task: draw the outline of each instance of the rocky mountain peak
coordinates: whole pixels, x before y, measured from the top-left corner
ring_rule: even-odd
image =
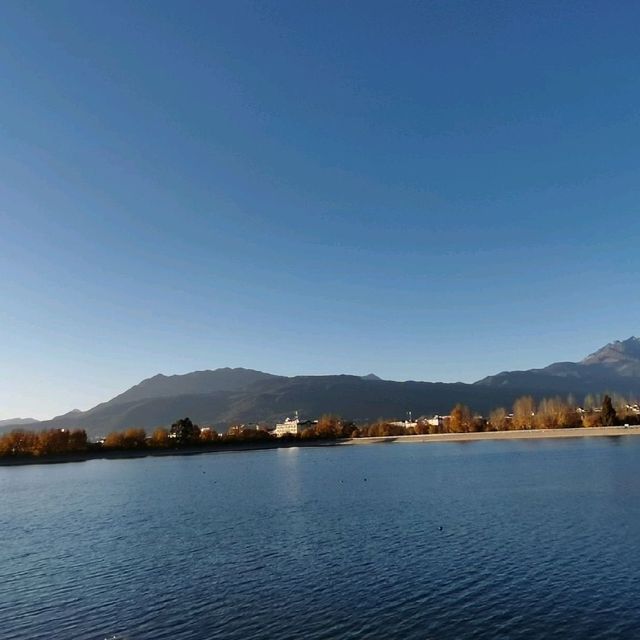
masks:
[[[633,336],[625,340],[611,342],[582,360],[582,364],[589,365],[598,364],[602,364],[610,366],[615,366],[633,363],[640,363],[640,338]]]

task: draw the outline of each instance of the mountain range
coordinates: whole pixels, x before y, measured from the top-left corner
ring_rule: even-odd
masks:
[[[297,410],[302,416],[315,417],[324,413],[334,413],[360,422],[385,418],[404,418],[409,410],[416,416],[448,412],[455,403],[461,402],[484,414],[498,406],[509,407],[518,396],[530,394],[537,398],[571,394],[581,400],[587,393],[615,392],[634,396],[640,394],[640,338],[631,338],[610,343],[579,362],[558,362],[541,369],[502,372],[473,383],[401,382],[383,380],[372,373],[366,376],[338,375],[285,377],[243,368],[227,368],[167,376],[160,374],[144,380],[121,394],[87,411],[74,411],[33,425],[39,429],[58,428],[85,428],[92,438],[111,431],[132,427],[151,428],[169,425],[180,417],[188,416],[198,424],[212,424],[222,428],[234,423],[259,422],[276,422]],[[0,431],[27,425],[5,420],[0,425]]]

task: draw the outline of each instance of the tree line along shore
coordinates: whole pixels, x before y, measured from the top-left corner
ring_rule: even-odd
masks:
[[[110,433],[98,442],[91,442],[83,429],[55,429],[36,432],[18,428],[0,437],[0,460],[35,459],[70,456],[78,457],[121,452],[148,453],[258,445],[290,445],[297,442],[306,443],[354,438],[441,434],[453,434],[550,429],[590,428],[640,424],[640,406],[620,397],[606,395],[601,399],[588,396],[583,407],[578,407],[572,398],[546,398],[537,403],[530,395],[519,398],[514,404],[511,413],[504,408],[496,408],[487,418],[476,415],[465,405],[457,404],[448,415],[419,419],[414,422],[381,420],[368,424],[358,424],[333,415],[325,415],[300,433],[276,437],[266,428],[235,425],[222,434],[212,427],[200,427],[187,418],[176,421],[169,429],[160,427],[148,435],[144,429],[134,428]]]

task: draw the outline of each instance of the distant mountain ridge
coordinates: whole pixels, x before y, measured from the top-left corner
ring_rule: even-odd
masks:
[[[173,397],[188,394],[212,393],[220,391],[235,391],[248,387],[257,382],[280,378],[281,377],[259,371],[242,368],[225,368],[197,371],[181,375],[174,375],[168,376],[161,374],[146,379],[110,400],[107,404],[119,404],[152,398],[165,397]]]
[[[409,410],[414,416],[447,413],[455,403],[461,402],[484,414],[499,406],[509,407],[521,395],[530,394],[537,398],[570,394],[581,400],[588,393],[608,391],[640,396],[640,338],[631,338],[610,343],[578,362],[558,362],[541,369],[503,372],[472,383],[398,382],[383,380],[374,374],[362,376],[340,375],[286,377],[249,369],[227,368],[168,376],[160,374],[144,380],[121,394],[87,411],[74,411],[37,424],[37,429],[60,428],[85,428],[92,437],[131,427],[150,429],[169,425],[180,417],[188,416],[199,424],[212,424],[220,428],[236,423],[265,421],[274,422],[299,411],[302,416],[316,417],[325,413],[334,413],[353,420],[372,421],[381,418],[403,418]],[[0,430],[11,428],[0,423]]]
[[[482,379],[474,384],[483,386],[507,388],[528,388],[532,391],[543,389],[555,389],[559,392],[579,390],[583,392],[600,392],[609,390],[624,393],[637,393],[640,386],[640,339],[633,336],[626,340],[611,342],[588,356],[579,362],[557,362],[543,368],[521,371],[507,371]]]
[[[297,411],[303,416],[315,417],[329,412],[360,421],[371,421],[383,418],[404,417],[409,410],[416,415],[446,412],[461,399],[479,410],[488,411],[505,397],[505,392],[458,383],[400,382],[367,379],[350,375],[329,375],[325,376],[301,376],[289,378],[276,376],[261,380],[241,389],[174,395],[128,401],[105,402],[85,412],[66,414],[38,424],[39,429],[62,428],[84,428],[91,437],[104,436],[111,431],[134,427],[150,430],[159,426],[167,426],[181,417],[188,416],[198,424],[211,424],[221,429],[234,423],[261,422],[273,423]],[[519,393],[508,391],[509,402],[513,402]]]

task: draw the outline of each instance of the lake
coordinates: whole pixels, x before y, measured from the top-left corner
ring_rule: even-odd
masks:
[[[0,637],[4,640],[99,640],[119,633],[131,640],[353,639],[554,638],[635,638],[640,630],[640,437],[321,447],[0,468]]]

